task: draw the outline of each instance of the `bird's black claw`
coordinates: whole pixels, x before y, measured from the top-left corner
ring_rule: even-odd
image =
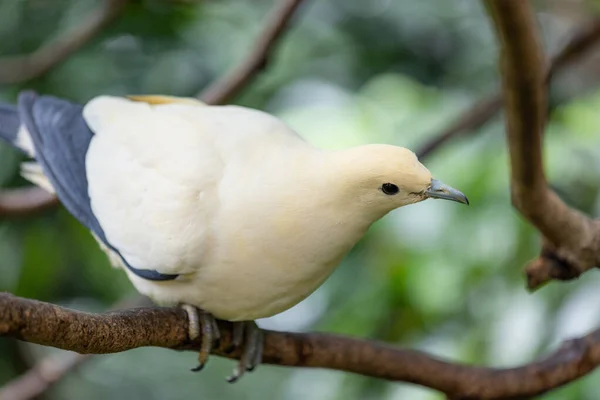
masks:
[[[202,370],[204,368],[205,364],[199,364],[198,366],[190,369],[190,371],[194,372],[198,372]]]
[[[262,360],[262,354],[264,343],[264,338],[262,332],[255,322],[251,321],[245,322],[238,322],[234,323],[232,343],[231,347],[236,348],[243,346],[241,357],[233,372],[233,375],[227,378],[228,383],[233,383],[239,380],[243,376],[245,372],[252,372]]]
[[[220,332],[216,320],[211,314],[190,305],[184,304],[180,306],[185,310],[188,315],[190,340],[196,340],[200,335],[200,331],[202,334],[200,349],[198,356],[198,366],[190,370],[196,372],[201,371],[204,367],[214,346],[220,339]]]

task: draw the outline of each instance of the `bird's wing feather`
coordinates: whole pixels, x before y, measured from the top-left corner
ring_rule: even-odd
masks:
[[[19,129],[20,125],[21,126],[16,107],[10,105],[0,104],[0,138],[1,138],[12,144],[16,142]]]
[[[85,173],[85,154],[93,135],[81,117],[82,107],[63,100],[47,96],[39,97],[34,92],[23,92],[19,97],[19,114],[21,121],[25,124],[36,149],[36,158],[55,189],[65,207],[80,221],[99,236],[103,236],[102,229],[92,213],[87,192],[87,181]]]
[[[101,225],[92,211],[88,189],[88,184],[85,167],[86,154],[93,135],[82,116],[82,106],[49,96],[38,97],[34,92],[27,91],[20,94],[18,108],[20,121],[24,124],[34,146],[36,159],[62,203],[81,223],[89,229],[109,247],[115,251],[119,251],[108,241]],[[176,277],[160,274],[155,271],[141,271],[138,275],[153,280],[162,280],[173,279]],[[136,269],[127,264],[136,273]]]
[[[120,254],[134,267],[152,269],[164,274],[184,274],[193,272],[204,264],[214,248],[213,231],[218,205],[218,187],[223,171],[223,164],[215,144],[216,131],[209,129],[191,117],[200,104],[184,103],[153,104],[114,97],[103,96],[92,100],[84,109],[84,118],[95,134],[91,142],[86,161],[92,210],[102,225],[110,242],[119,243]]]

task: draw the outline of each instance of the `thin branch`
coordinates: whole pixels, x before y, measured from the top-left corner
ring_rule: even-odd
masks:
[[[52,354],[36,362],[35,365],[26,372],[9,382],[0,388],[0,399],[5,400],[28,400],[36,398],[48,390],[57,383],[70,372],[76,369],[93,357],[93,354],[83,354],[71,352],[63,352],[59,354]],[[119,310],[134,307],[150,306],[152,303],[148,298],[135,295],[118,302],[109,310]]]
[[[259,36],[249,54],[237,67],[202,91],[199,96],[205,102],[211,104],[224,104],[228,102],[240,91],[260,72],[264,69],[279,40],[286,30],[292,17],[302,2],[302,0],[276,0],[280,2],[275,8],[266,23],[263,31]]]
[[[57,197],[38,187],[27,187],[25,188],[14,189],[0,192],[0,218],[5,217],[14,217],[27,216],[50,209],[59,204]]]
[[[0,84],[12,84],[27,81],[41,76],[66,59],[72,54],[78,50],[100,33],[104,28],[116,18],[129,0],[105,0],[103,7],[95,11],[74,28],[64,33],[54,40],[50,41],[29,55],[6,57],[0,60]]]
[[[12,84],[30,80],[38,77],[46,73],[82,47],[96,36],[110,23],[117,17],[129,0],[104,0],[104,5],[86,18],[77,27],[64,33],[54,40],[47,43],[29,55],[6,57],[0,60],[0,84]],[[27,216],[55,206],[59,204],[56,197],[38,187],[0,192],[0,217]]]
[[[501,45],[501,65],[511,167],[511,191],[513,204],[517,210],[535,226],[544,237],[544,246],[541,256],[526,267],[529,288],[535,288],[551,279],[573,279],[600,262],[600,224],[566,205],[547,184],[543,166],[542,143],[547,108],[545,66],[534,13],[529,3],[498,0],[487,0],[487,5]],[[558,58],[559,64],[564,62],[564,58]]]
[[[5,400],[26,400],[33,399],[41,395],[61,379],[65,374],[74,369],[93,356],[89,354],[82,355],[77,353],[69,352],[68,353],[56,354],[43,359],[23,375],[0,388],[0,399]]]
[[[495,94],[479,101],[471,108],[466,111],[440,133],[435,135],[418,150],[416,152],[418,158],[422,160],[453,138],[466,135],[470,133],[474,133],[491,119],[502,107],[502,102],[499,94]]]
[[[555,55],[551,60],[550,67],[546,76],[547,82],[557,73],[561,72],[575,61],[578,60],[597,44],[600,39],[600,18],[596,17],[583,24],[571,37],[562,50]]]
[[[119,15],[129,0],[104,0],[104,5],[83,20],[81,24],[64,33],[54,40],[50,41],[29,55],[7,57],[0,59],[0,84],[12,84],[30,80],[38,77],[48,72],[86,44],[96,36]],[[26,188],[0,192],[0,217],[27,216],[53,207],[59,204],[57,198],[38,187]]]
[[[568,341],[547,358],[516,368],[501,369],[477,367],[448,362],[419,351],[395,348],[378,342],[318,333],[292,333],[265,331],[264,363],[283,366],[323,368],[350,372],[388,380],[410,382],[441,391],[453,399],[503,399],[528,397],[543,393],[585,375],[600,364],[600,329],[582,338]],[[141,308],[97,314],[80,312],[45,303],[0,293],[0,335],[86,354],[103,354],[120,352],[140,347],[152,346],[181,350],[198,350],[200,338],[193,342],[187,337],[188,325],[186,313],[180,308]],[[214,354],[229,358],[239,358],[239,352],[225,353],[231,339],[231,322],[218,321],[224,337]]]
[[[502,97],[500,93],[496,93],[479,101],[471,108],[467,110],[438,134],[434,135],[432,139],[424,144],[416,153],[420,159],[424,158],[442,145],[455,138],[473,134],[484,125],[502,109]],[[564,47],[553,57],[545,78],[548,83],[556,74],[563,71],[574,62],[579,60],[593,49],[600,39],[600,18],[593,18],[576,31]]]
[[[0,60],[0,83],[11,83],[30,79],[41,75],[66,58],[98,33],[107,24],[116,17],[128,0],[107,0],[106,5],[102,11],[94,14],[73,32],[69,33],[50,43],[28,56],[17,57]],[[219,80],[212,84],[199,95],[207,104],[224,104],[240,91],[263,69],[280,38],[284,33],[295,12],[301,4],[303,0],[281,0],[267,22],[264,30],[257,40],[249,55],[239,66]],[[24,216],[58,205],[56,198],[48,194],[40,188],[35,187],[26,192],[19,191],[15,192],[10,191],[0,192],[0,216]]]

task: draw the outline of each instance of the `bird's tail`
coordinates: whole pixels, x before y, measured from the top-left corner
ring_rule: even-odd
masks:
[[[4,140],[13,146],[23,151],[25,150],[19,144],[18,134],[21,125],[18,112],[16,107],[11,105],[0,104],[0,139]]]

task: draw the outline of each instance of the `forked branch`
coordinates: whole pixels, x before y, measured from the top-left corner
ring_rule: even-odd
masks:
[[[480,100],[460,115],[456,119],[428,141],[416,152],[420,159],[425,157],[452,139],[475,133],[495,116],[503,107],[502,94],[498,92]],[[552,59],[546,74],[547,83],[557,74],[563,71],[574,62],[579,60],[592,50],[600,39],[600,18],[593,18],[573,33],[566,44]]]
[[[541,256],[526,267],[529,288],[536,288],[551,279],[571,279],[596,266],[600,259],[600,226],[598,222],[567,206],[548,185],[544,172],[542,149],[542,142],[546,121],[547,98],[546,93],[546,66],[533,9],[529,2],[494,0],[486,0],[487,5],[500,43],[503,96],[506,113],[507,136],[511,163],[511,192],[513,204],[518,211],[535,226],[544,237],[544,244]]]

